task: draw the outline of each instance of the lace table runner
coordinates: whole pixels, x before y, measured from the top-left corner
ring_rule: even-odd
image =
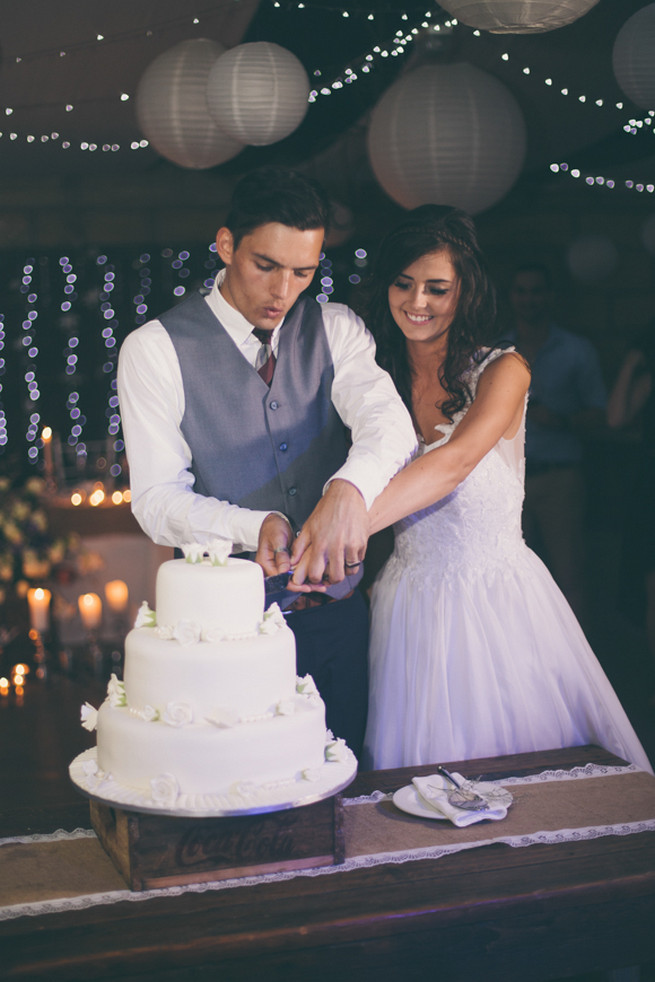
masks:
[[[433,821],[410,816],[396,809],[389,794],[378,792],[362,798],[343,798],[346,857],[344,864],[134,892],[130,891],[91,830],[59,831],[52,834],[0,839],[2,870],[0,882],[0,921],[126,901],[139,902],[164,897],[257,885],[304,876],[338,875],[373,865],[431,859],[494,843],[518,847],[655,831],[655,777],[633,767],[605,767],[590,764],[570,771],[549,771],[523,778],[504,779],[496,783],[512,791],[515,803],[501,822],[482,822],[460,829],[445,821]]]

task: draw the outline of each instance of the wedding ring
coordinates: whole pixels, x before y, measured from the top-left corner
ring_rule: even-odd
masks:
[[[360,566],[361,565],[361,561],[357,561],[355,562],[344,562],[345,568],[355,568]]]
[[[287,553],[289,552],[288,547],[278,547],[273,549],[273,555],[275,555],[279,553]]]

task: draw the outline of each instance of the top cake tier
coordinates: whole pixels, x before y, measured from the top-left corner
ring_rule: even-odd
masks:
[[[256,633],[263,616],[265,601],[263,571],[256,563],[230,557],[225,565],[212,565],[208,560],[190,563],[181,558],[163,563],[158,569],[156,583],[156,612],[158,626],[175,628],[181,621],[189,621],[198,626],[204,636],[225,637],[242,637]]]

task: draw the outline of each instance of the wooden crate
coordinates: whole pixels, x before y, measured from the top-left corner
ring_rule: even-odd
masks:
[[[91,823],[104,848],[131,889],[139,890],[282,871],[338,864],[344,861],[341,796],[337,795],[318,802],[300,807],[260,814],[208,818],[174,817],[124,811],[93,800],[90,804]]]

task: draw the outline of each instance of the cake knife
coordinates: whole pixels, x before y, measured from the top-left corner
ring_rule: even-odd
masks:
[[[264,579],[265,591],[265,609],[268,609],[273,603],[277,603],[281,610],[283,610],[294,602],[300,594],[297,592],[287,590],[286,587],[294,571],[288,571],[283,573],[272,575]]]

